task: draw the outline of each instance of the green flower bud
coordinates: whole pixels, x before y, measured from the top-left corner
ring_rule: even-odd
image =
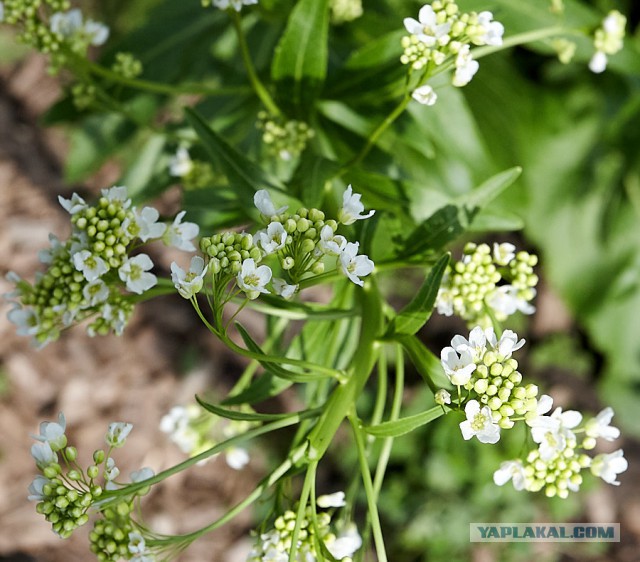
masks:
[[[286,271],[292,269],[295,265],[295,261],[292,257],[288,256],[282,259],[281,260],[281,265],[282,269]]]
[[[316,262],[311,268],[312,273],[318,275],[323,273],[325,269],[325,266],[323,262]]]
[[[309,239],[304,239],[301,245],[301,250],[303,254],[310,254],[315,248],[315,244],[313,240]]]

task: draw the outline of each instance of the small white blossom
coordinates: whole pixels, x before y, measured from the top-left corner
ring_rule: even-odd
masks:
[[[479,63],[473,59],[470,50],[470,46],[467,44],[461,47],[456,57],[455,64],[456,69],[452,81],[453,86],[458,87],[462,87],[468,84],[479,69]]]
[[[199,228],[197,224],[190,222],[181,222],[187,211],[181,211],[175,218],[173,223],[167,229],[163,237],[163,240],[165,244],[184,251],[195,251],[196,249],[191,240],[198,236]]]
[[[436,102],[438,97],[436,93],[432,87],[428,85],[424,85],[415,89],[412,93],[412,98],[421,104],[429,106],[433,106]]]
[[[191,260],[189,271],[187,273],[174,262],[171,265],[171,278],[179,294],[186,299],[191,299],[202,289],[207,269],[203,258],[199,256],[194,256]]]
[[[485,33],[479,38],[478,44],[484,45],[499,46],[503,43],[504,26],[499,22],[493,21],[493,14],[488,11],[484,11],[478,14],[478,25],[482,27]]]
[[[109,297],[109,291],[107,285],[100,279],[98,279],[86,285],[83,289],[83,295],[89,306],[93,307],[106,301]]]
[[[67,439],[65,435],[66,421],[64,414],[61,411],[58,416],[58,422],[41,422],[40,427],[40,434],[31,436],[35,439],[44,443],[48,443],[53,451],[59,450],[65,447],[67,443]]]
[[[105,25],[101,23],[88,19],[84,26],[84,32],[86,36],[90,39],[90,44],[95,46],[99,46],[103,44],[107,41],[110,32],[109,28]]]
[[[511,315],[518,311],[528,315],[535,313],[535,307],[526,300],[518,295],[519,290],[511,285],[504,285],[497,288],[485,298],[486,304],[497,312],[507,316]],[[530,290],[535,294],[535,288]]]
[[[451,394],[445,389],[440,389],[435,393],[434,398],[435,402],[440,405],[451,404]]]
[[[51,31],[64,37],[71,37],[82,29],[83,19],[82,12],[78,9],[73,9],[66,12],[57,12],[52,15],[49,23]]]
[[[213,0],[213,5],[221,10],[225,10],[231,8],[238,12],[241,11],[243,5],[253,5],[258,3],[258,0]]]
[[[493,328],[488,328],[484,330],[481,327],[477,326],[471,330],[468,340],[460,335],[454,336],[451,341],[451,345],[459,354],[467,350],[470,354],[473,361],[481,360],[487,350],[487,345],[495,348],[497,341]]]
[[[254,237],[259,245],[261,246],[264,255],[270,255],[275,253],[285,246],[287,239],[287,233],[283,226],[280,222],[274,221],[268,225],[267,230],[262,230],[256,233]]]
[[[611,407],[607,407],[597,414],[597,416],[587,421],[585,425],[586,435],[593,438],[601,437],[608,441],[612,441],[616,439],[620,436],[620,430],[617,428],[610,425],[614,412]]]
[[[105,437],[107,444],[112,447],[118,448],[123,446],[125,441],[134,426],[130,423],[120,422],[113,422],[109,424],[108,431]]]
[[[128,290],[137,294],[141,294],[155,285],[158,282],[156,276],[147,272],[155,266],[149,256],[145,254],[140,254],[130,258],[119,268],[118,273],[121,280],[125,283]]]
[[[591,471],[595,476],[600,477],[606,482],[613,485],[619,486],[620,482],[617,479],[617,475],[627,470],[628,466],[628,461],[624,458],[622,449],[619,449],[613,453],[597,455],[593,460],[590,467]]]
[[[462,349],[459,353],[453,347],[445,347],[441,352],[441,362],[444,369],[445,373],[453,385],[460,386],[465,385],[470,379],[476,368],[471,352],[467,349]]]
[[[337,508],[342,507],[346,505],[345,496],[345,492],[339,491],[332,494],[324,495],[318,497],[316,502],[318,506],[325,509],[330,507]]]
[[[522,461],[517,460],[508,461],[502,462],[499,469],[494,472],[493,478],[495,485],[502,486],[511,479],[514,487],[518,492],[526,488],[526,473]]]
[[[27,499],[30,501],[41,501],[45,499],[44,490],[43,491],[44,486],[50,483],[50,480],[43,476],[37,475],[29,486],[28,490],[29,494]]]
[[[445,287],[441,286],[438,291],[436,299],[436,308],[439,314],[447,316],[452,316],[454,312],[453,295],[451,291]]]
[[[128,194],[126,186],[114,186],[107,189],[101,189],[102,196],[106,198],[110,203],[120,203],[125,209],[129,208],[131,204],[131,200],[128,196]]]
[[[41,263],[46,264],[51,264],[57,255],[58,256],[64,249],[64,245],[60,241],[54,234],[50,233],[49,235],[49,239],[51,247],[47,249],[43,249],[38,252],[38,258]]]
[[[82,272],[87,281],[92,282],[96,280],[108,271],[108,267],[105,261],[101,257],[93,255],[89,250],[82,250],[73,254],[73,259],[74,265],[77,270]]]
[[[241,270],[237,276],[237,281],[238,285],[247,295],[251,299],[257,298],[259,293],[269,293],[266,287],[272,276],[272,271],[268,266],[264,265],[256,267],[255,262],[251,257],[243,261]]]
[[[167,228],[166,224],[157,222],[159,218],[159,212],[154,207],[144,207],[140,213],[134,208],[135,222],[123,225],[123,229],[134,237],[138,238],[143,242],[154,239],[158,239],[163,236]]]
[[[451,28],[451,24],[449,22],[438,24],[435,12],[430,5],[424,5],[420,10],[418,16],[418,20],[411,18],[404,18],[404,26],[409,33],[416,36],[419,41],[430,47],[442,42],[449,32]]]
[[[299,286],[297,284],[293,285],[289,284],[283,279],[277,278],[272,279],[272,285],[275,293],[285,299],[289,299],[293,297]]]
[[[231,468],[235,470],[240,470],[246,466],[250,459],[248,452],[244,448],[238,447],[229,447],[225,452],[225,460],[227,465]]]
[[[524,346],[526,340],[522,339],[518,340],[518,337],[516,333],[510,330],[505,330],[500,339],[494,347],[495,347],[499,354],[505,358],[509,358],[513,352],[518,350]]]
[[[320,235],[319,248],[323,254],[338,256],[344,249],[346,247],[347,241],[345,237],[334,233],[333,229],[328,225],[324,225],[321,230]]]
[[[470,400],[465,407],[465,413],[468,419],[459,424],[464,439],[468,440],[475,436],[483,443],[495,444],[500,438],[500,428],[492,419],[491,409],[487,406],[480,407],[480,403],[475,400]]]
[[[275,208],[268,191],[263,189],[264,190],[258,190],[254,195],[254,204],[263,216],[270,217],[280,214],[287,210],[288,206],[283,206],[277,209]]]
[[[575,441],[575,434],[571,430],[580,424],[582,416],[579,412],[570,410],[563,413],[560,407],[555,410],[551,416],[541,416],[531,423],[531,434],[534,442],[539,443],[540,458],[544,461],[551,460],[556,454],[565,450],[570,443]]]
[[[362,545],[362,539],[358,532],[356,525],[352,523],[347,525],[345,529],[339,533],[335,540],[330,542],[328,541],[325,543],[332,556],[337,560],[350,559],[353,555]]]
[[[61,196],[58,196],[58,200],[60,204],[69,214],[73,215],[86,209],[87,205],[83,198],[78,195],[77,193],[73,193],[70,199],[66,199]]]
[[[359,247],[359,242],[347,244],[342,252],[339,256],[339,263],[341,270],[351,281],[360,286],[364,286],[364,282],[359,278],[369,275],[374,270],[374,262],[365,255],[357,255]]]
[[[191,159],[187,148],[181,145],[177,150],[175,155],[170,158],[169,163],[169,172],[171,176],[178,177],[185,177],[193,170],[193,162]]]
[[[338,214],[338,219],[342,224],[347,225],[353,224],[357,220],[364,220],[374,215],[375,211],[371,210],[368,214],[363,215],[364,210],[364,206],[361,201],[361,195],[353,192],[351,184],[349,185],[343,195],[343,205]]]
[[[534,413],[526,418],[526,423],[532,427],[547,427],[552,428],[556,426],[555,421],[552,421],[550,416],[545,415],[550,412],[553,405],[553,400],[551,396],[547,395],[542,395],[537,400],[536,409]]]
[[[130,472],[130,478],[132,483],[142,482],[143,481],[153,477],[155,473],[150,467],[144,467],[136,471]]]
[[[143,554],[147,551],[145,540],[139,532],[135,531],[128,534],[129,541],[128,548],[129,552],[133,554]]]
[[[49,442],[45,442],[41,443],[36,443],[31,446],[31,454],[35,461],[38,468],[43,469],[50,465],[50,464],[57,463],[58,459],[56,452],[53,451]]]
[[[39,327],[39,321],[36,312],[30,308],[23,308],[17,304],[7,314],[7,319],[17,327],[16,332],[19,336],[31,336],[37,334]]]
[[[111,456],[107,460],[106,465],[104,471],[104,479],[108,482],[107,489],[117,489],[117,486],[113,482],[120,474],[120,469],[116,466],[115,461]]]
[[[494,243],[493,248],[493,257],[496,264],[503,266],[507,266],[515,257],[516,246],[510,243],[501,243],[503,244]]]
[[[599,74],[605,71],[608,63],[608,58],[605,53],[597,50],[591,58],[588,66],[591,71]]]

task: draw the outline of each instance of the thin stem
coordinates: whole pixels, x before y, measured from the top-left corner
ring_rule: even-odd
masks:
[[[368,513],[371,523],[376,551],[379,562],[387,562],[386,550],[384,543],[375,494],[367,461],[364,439],[360,426],[360,422],[354,414],[349,414],[347,417],[352,427],[357,449],[360,467],[368,508]]]
[[[253,64],[244,33],[242,29],[240,14],[234,11],[231,14],[232,21],[237,35],[240,50],[244,65],[251,83],[255,92],[271,115],[280,117],[281,113],[268,91],[259,78]]]
[[[300,496],[299,503],[294,530],[292,535],[291,544],[288,561],[293,562],[297,560],[298,537],[306,514],[307,504],[311,490],[315,485],[316,470],[318,462],[317,461],[309,463],[302,489]]]

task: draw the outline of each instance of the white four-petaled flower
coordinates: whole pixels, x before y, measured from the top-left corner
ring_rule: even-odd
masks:
[[[319,248],[323,254],[338,256],[344,249],[346,247],[347,241],[344,236],[335,234],[333,229],[328,225],[324,225],[321,230],[320,235]]]
[[[127,289],[137,294],[141,294],[155,285],[158,282],[156,276],[148,272],[154,265],[149,256],[145,254],[140,254],[126,260],[123,265],[119,268],[118,273],[120,278],[126,285]]]
[[[457,386],[463,386],[470,380],[471,376],[476,370],[476,365],[469,349],[461,349],[458,353],[453,347],[445,347],[441,352],[441,362],[446,375],[452,383]]]
[[[370,217],[376,212],[372,210],[367,214],[363,216],[364,206],[361,200],[361,195],[353,192],[351,184],[349,185],[343,195],[343,203],[342,207],[338,213],[338,219],[342,224],[347,225],[353,224],[357,220],[362,220]]]
[[[455,59],[455,72],[452,81],[453,86],[458,87],[462,87],[468,84],[479,69],[479,63],[473,59],[470,50],[470,46],[467,44],[461,47]]]
[[[597,455],[593,460],[590,467],[591,471],[595,476],[600,477],[606,482],[613,485],[619,486],[620,482],[617,479],[617,475],[627,470],[628,466],[628,461],[624,458],[622,449],[619,449],[613,453]]]
[[[468,440],[476,436],[480,442],[493,444],[500,440],[500,428],[497,424],[493,422],[491,410],[488,406],[481,407],[479,402],[475,400],[470,400],[465,407],[465,412],[467,419],[459,424],[464,439]]]
[[[575,435],[572,429],[579,425],[583,417],[579,412],[571,410],[563,412],[561,407],[557,407],[551,416],[540,416],[531,422],[531,434],[534,442],[539,443],[539,448],[540,458],[544,461],[550,461],[556,454],[565,450],[570,443],[575,441]]]
[[[336,508],[346,506],[345,494],[342,490],[334,493],[320,496],[318,497],[316,502],[318,506],[324,509],[332,507]]]
[[[436,102],[438,97],[434,90],[431,86],[427,85],[423,85],[415,89],[412,93],[412,98],[421,104],[429,106],[433,106]]]
[[[282,224],[277,221],[273,221],[268,226],[266,230],[262,230],[256,233],[254,237],[259,245],[261,246],[264,255],[270,255],[275,253],[285,246],[287,239],[287,233]]]
[[[171,157],[169,161],[169,172],[172,177],[184,177],[188,175],[193,168],[193,162],[191,159],[187,148],[181,145],[177,150],[174,156]]]
[[[411,18],[404,18],[404,25],[409,34],[415,35],[417,39],[429,47],[439,44],[446,44],[451,26],[449,22],[438,24],[435,12],[431,5],[424,5],[420,10],[418,16],[418,20]]]
[[[289,299],[293,297],[299,286],[297,284],[293,285],[289,284],[283,279],[277,278],[272,279],[272,285],[275,293],[285,299]]]
[[[514,487],[518,492],[526,488],[526,473],[522,461],[518,460],[511,460],[502,462],[499,469],[494,472],[493,478],[495,485],[502,486],[511,479]]]
[[[128,228],[124,228],[125,232],[127,229],[131,235],[140,239],[141,241],[146,242],[149,240],[161,238],[167,229],[167,225],[163,223],[158,223],[159,213],[154,207],[145,207],[139,212],[134,209],[135,222],[127,224]]]
[[[118,448],[123,446],[125,441],[134,426],[130,423],[120,422],[113,422],[109,424],[108,431],[105,437],[106,443],[112,447]]]
[[[478,39],[480,39],[479,43],[483,45],[500,46],[503,42],[504,27],[500,22],[494,21],[492,12],[488,11],[484,11],[478,14],[478,24],[484,30],[484,34]]]
[[[96,280],[107,272],[109,268],[104,260],[100,257],[94,255],[90,250],[82,250],[73,254],[73,260],[75,268],[79,271],[81,271],[87,281],[92,282]]]
[[[597,414],[595,418],[588,420],[585,426],[586,435],[593,438],[601,437],[608,441],[612,441],[616,439],[620,436],[620,430],[617,428],[610,425],[614,412],[611,407],[607,407]]]
[[[67,439],[65,435],[66,421],[64,414],[61,411],[58,416],[58,422],[41,422],[40,427],[40,434],[31,436],[35,439],[44,443],[48,443],[53,451],[58,451],[65,447],[67,443]]]
[[[198,236],[199,228],[197,224],[190,222],[181,222],[187,211],[181,211],[175,218],[173,222],[167,229],[163,237],[163,240],[165,244],[184,251],[195,251],[196,249],[191,240]]]
[[[73,193],[70,199],[66,199],[61,196],[58,196],[58,200],[60,204],[69,214],[73,215],[86,209],[87,205],[83,198],[78,195],[77,193]]]
[[[191,260],[189,271],[187,273],[174,262],[171,265],[171,275],[174,285],[182,297],[186,299],[190,299],[202,289],[207,269],[203,258],[199,256],[194,256]]]
[[[241,270],[237,276],[237,281],[238,285],[247,295],[251,299],[255,299],[261,293],[269,293],[266,287],[272,276],[272,271],[268,266],[264,265],[256,267],[255,261],[251,258],[243,260]]]
[[[359,278],[369,275],[374,270],[374,262],[365,255],[357,255],[359,247],[359,242],[348,243],[340,254],[338,259],[341,270],[351,281],[360,286],[364,286],[364,282]]]
[[[275,208],[268,191],[263,189],[264,190],[258,190],[254,195],[254,203],[256,207],[262,215],[269,218],[282,213],[287,210],[288,206],[283,206],[277,209]]]

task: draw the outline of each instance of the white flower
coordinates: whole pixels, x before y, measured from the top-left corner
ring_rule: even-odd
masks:
[[[455,64],[456,68],[452,82],[453,86],[458,87],[463,87],[469,83],[479,68],[479,63],[473,59],[470,50],[470,46],[467,44],[462,46],[456,57]]]
[[[272,281],[272,285],[275,293],[285,299],[289,299],[293,297],[299,286],[297,284],[295,285],[288,284],[284,279],[274,278]]]
[[[213,5],[218,8],[224,10],[231,8],[238,12],[241,10],[243,5],[250,5],[257,4],[259,0],[213,0]]]
[[[370,217],[375,213],[374,209],[365,215],[360,214],[364,212],[364,206],[361,201],[361,195],[354,193],[350,184],[343,194],[343,205],[338,214],[338,219],[342,224],[347,225],[353,224],[357,220],[362,220]]]
[[[509,316],[518,311],[528,315],[535,313],[535,307],[526,300],[518,296],[518,289],[510,284],[498,287],[485,298],[486,304],[499,313]],[[535,289],[531,289],[531,291],[535,293]]]
[[[457,386],[461,386],[466,384],[470,380],[471,376],[476,369],[476,365],[473,360],[473,357],[468,349],[463,349],[458,353],[453,347],[445,347],[441,352],[441,362],[446,375],[452,383]]]
[[[83,289],[83,295],[89,306],[93,307],[106,301],[109,296],[109,291],[107,285],[100,279],[98,279],[86,285]]]
[[[451,402],[451,394],[445,389],[439,389],[434,395],[434,399],[437,404],[441,405],[450,404]]]
[[[549,461],[558,453],[564,451],[571,442],[575,441],[575,434],[571,430],[577,426],[582,421],[582,416],[579,412],[570,410],[564,413],[560,407],[555,410],[551,416],[541,416],[529,424],[532,426],[531,433],[533,441],[540,444],[539,448],[540,458],[544,461]]]
[[[87,281],[92,282],[96,280],[108,271],[108,267],[105,261],[101,257],[93,255],[91,251],[87,250],[82,250],[73,254],[73,259],[74,265],[77,270],[82,272]]]
[[[203,258],[199,256],[194,256],[191,260],[189,271],[187,273],[174,262],[171,265],[171,275],[174,285],[182,297],[186,299],[190,299],[202,289],[207,269]]]
[[[130,423],[120,422],[111,422],[108,427],[108,431],[105,437],[106,443],[112,447],[118,448],[123,446],[125,441],[134,426]]]
[[[587,421],[585,425],[586,435],[593,438],[601,437],[608,441],[612,441],[616,439],[620,436],[620,430],[617,428],[610,425],[614,412],[611,407],[607,407],[597,414],[597,416]]]
[[[35,461],[39,469],[44,469],[51,464],[57,463],[58,459],[57,454],[53,451],[49,442],[36,443],[31,446],[31,454]]]
[[[333,229],[328,225],[324,225],[321,230],[320,235],[319,247],[323,254],[338,256],[344,249],[346,247],[347,241],[345,237],[334,233]]]
[[[39,475],[34,478],[28,489],[29,495],[27,499],[30,501],[43,501],[45,497],[43,489],[45,485],[49,484],[50,480],[43,476]]]
[[[545,415],[551,410],[553,403],[553,399],[548,395],[542,395],[537,400],[535,413],[526,418],[526,423],[532,427],[545,427],[552,428],[556,426],[555,421],[552,421],[551,417]]]
[[[152,554],[147,552],[146,554],[139,554],[131,558],[130,558],[129,562],[156,562],[156,557]]]
[[[451,345],[459,354],[466,350],[470,353],[473,361],[481,360],[487,349],[487,343],[494,348],[497,342],[493,328],[488,328],[484,330],[481,327],[477,326],[471,330],[468,340],[460,335],[454,336],[451,341]]]
[[[82,29],[83,19],[82,12],[78,9],[73,9],[66,12],[57,12],[52,15],[49,22],[51,31],[64,37],[70,37],[74,35]]]
[[[437,309],[438,313],[447,316],[452,316],[454,312],[453,301],[453,294],[448,287],[441,286],[438,291],[435,304]]]
[[[147,242],[148,240],[161,238],[167,229],[167,224],[157,222],[159,218],[159,212],[154,207],[144,207],[140,213],[134,208],[135,221],[133,222],[126,220],[123,229],[133,237],[137,237],[143,242]]]
[[[259,293],[269,294],[269,291],[265,288],[272,276],[272,271],[268,266],[264,265],[256,267],[255,262],[251,257],[243,261],[241,270],[237,276],[237,281],[238,285],[247,295],[251,299],[257,298]]]
[[[134,483],[141,482],[148,479],[154,477],[155,473],[150,467],[144,467],[136,471],[130,473],[131,482]]]
[[[604,72],[606,69],[608,61],[607,55],[601,51],[596,51],[591,58],[588,66],[591,71],[598,74]]]
[[[244,448],[236,447],[229,447],[225,452],[225,461],[229,467],[235,470],[240,470],[246,466],[250,459],[248,452]]]
[[[43,249],[38,252],[38,258],[41,263],[46,264],[51,264],[55,258],[63,251],[65,246],[59,240],[54,234],[50,233],[49,235],[49,239],[51,247],[47,249]]]
[[[262,230],[256,233],[255,238],[263,251],[264,255],[270,255],[275,253],[285,246],[287,239],[287,233],[283,226],[280,222],[274,221],[268,225],[267,230]]]
[[[40,425],[40,435],[32,435],[33,438],[44,443],[48,443],[53,451],[59,450],[65,447],[67,443],[67,439],[65,435],[66,421],[64,414],[61,411],[58,416],[58,422],[42,422]]]
[[[500,427],[495,423],[493,423],[491,411],[487,405],[481,408],[479,402],[475,400],[470,400],[465,407],[465,413],[468,419],[459,424],[464,439],[469,440],[475,435],[480,442],[493,444],[500,440]]]
[[[478,20],[477,24],[483,28],[484,34],[479,39],[478,44],[485,45],[498,46],[502,45],[502,37],[504,33],[504,27],[500,22],[492,21],[493,17],[492,13],[488,11],[482,11],[478,16]]]
[[[127,289],[137,294],[141,294],[155,285],[158,282],[156,276],[147,272],[155,266],[149,256],[145,254],[140,254],[130,258],[119,268],[118,273],[119,277],[126,285]]]
[[[518,491],[525,489],[526,485],[526,473],[522,461],[517,460],[508,461],[502,462],[499,469],[494,472],[493,479],[496,485],[501,486],[512,479],[514,488]]]
[[[263,216],[270,217],[280,214],[287,210],[288,206],[283,206],[277,209],[275,207],[271,199],[268,191],[263,189],[264,190],[258,190],[254,195],[254,204]]]
[[[142,535],[138,532],[134,531],[129,533],[128,536],[129,540],[128,547],[129,552],[133,554],[143,554],[147,551],[145,540]]]
[[[104,471],[104,477],[107,482],[112,482],[119,476],[120,472],[119,468],[116,466],[115,461],[111,456],[107,460],[106,465]],[[116,485],[109,487],[109,489],[116,489]]]
[[[95,46],[99,46],[103,44],[107,41],[110,32],[109,28],[105,25],[101,23],[88,19],[84,26],[84,32],[86,36],[90,39],[90,44]]]
[[[345,497],[345,493],[343,491],[339,491],[332,494],[324,495],[318,497],[316,502],[319,507],[324,508],[328,508],[332,507],[337,508],[342,507],[346,505]]]
[[[419,41],[423,42],[426,46],[431,47],[438,43],[446,42],[446,37],[450,30],[451,26],[449,22],[441,24],[437,24],[436,19],[436,15],[433,9],[430,5],[425,5],[419,10],[418,21],[412,18],[404,18],[404,26],[409,33],[416,36]]]
[[[600,477],[607,483],[618,486],[620,482],[616,480],[617,475],[627,470],[628,466],[628,461],[624,458],[622,449],[619,449],[613,453],[597,455],[593,460],[590,467],[591,471],[595,476]]]
[[[69,214],[73,215],[86,209],[87,205],[83,198],[78,195],[77,193],[73,193],[70,199],[66,199],[61,196],[58,196],[58,200],[60,204]]]
[[[181,145],[176,152],[176,154],[169,159],[169,172],[171,176],[178,177],[183,177],[189,174],[193,168],[193,162],[191,159],[187,148]]]
[[[106,198],[110,203],[116,202],[121,204],[126,209],[130,207],[131,203],[131,198],[129,200],[126,186],[114,186],[107,189],[101,189],[102,196]]]
[[[510,330],[505,330],[500,339],[494,347],[495,347],[499,354],[505,358],[509,358],[513,352],[518,350],[524,346],[526,340],[522,339],[518,340],[518,337],[516,333]]]
[[[433,106],[436,102],[438,97],[434,90],[431,86],[427,85],[423,85],[415,89],[412,93],[412,98],[421,104],[429,106]]]
[[[325,543],[332,556],[337,560],[341,560],[345,558],[349,559],[362,545],[362,540],[354,523],[352,523],[347,525],[345,529],[341,532],[338,535],[333,541]]]
[[[360,286],[364,286],[364,282],[359,278],[369,275],[374,270],[374,262],[365,255],[357,255],[359,247],[359,242],[347,244],[342,252],[339,256],[339,263],[341,270],[351,281]]]
[[[495,262],[499,265],[504,266],[508,265],[509,262],[515,258],[515,252],[516,248],[514,244],[508,243],[501,243],[503,244],[494,243],[493,250],[493,257]]]
[[[17,327],[16,333],[21,336],[31,336],[36,334],[39,330],[39,323],[37,314],[32,308],[23,308],[18,304],[7,313],[7,319]]]
[[[166,245],[172,246],[184,251],[195,251],[196,249],[191,240],[198,236],[199,228],[197,224],[190,222],[181,222],[187,211],[181,211],[175,218],[173,223],[167,229],[163,237],[163,240]]]

